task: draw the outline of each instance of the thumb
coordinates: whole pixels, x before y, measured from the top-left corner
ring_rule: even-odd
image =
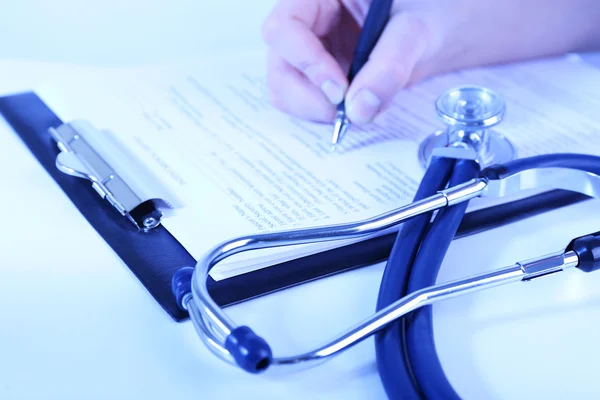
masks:
[[[400,89],[404,87],[410,79],[413,69],[424,53],[427,42],[427,28],[420,18],[412,14],[397,14],[391,18],[371,54],[369,59],[358,73],[350,86],[346,98],[346,111],[348,119],[353,123],[361,125],[372,121],[375,117],[389,106]]]

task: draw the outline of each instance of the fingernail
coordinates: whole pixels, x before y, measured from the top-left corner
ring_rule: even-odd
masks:
[[[347,108],[347,115],[352,122],[359,124],[368,123],[374,118],[378,111],[381,104],[381,101],[374,93],[367,89],[361,89],[350,101]]]
[[[338,104],[342,101],[344,96],[344,92],[343,88],[331,80],[326,80],[321,86],[322,91],[327,97],[332,104]]]

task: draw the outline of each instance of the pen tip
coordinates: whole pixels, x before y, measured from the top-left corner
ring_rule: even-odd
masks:
[[[333,145],[337,145],[344,135],[348,127],[348,121],[345,116],[338,113],[334,125],[334,129],[332,138],[331,142]]]
[[[337,124],[335,129],[334,127],[334,132],[332,137],[331,142],[332,145],[336,145],[338,143],[339,137],[340,129],[337,128]]]

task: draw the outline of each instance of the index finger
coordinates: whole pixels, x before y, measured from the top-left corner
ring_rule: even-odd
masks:
[[[330,93],[326,93],[332,102],[336,103],[341,101],[348,85],[346,77],[340,65],[326,49],[319,37],[325,35],[337,22],[340,12],[340,3],[330,1],[280,0],[266,20],[262,28],[263,39],[271,49],[287,62],[303,74],[315,85],[323,90],[325,86]],[[336,86],[336,90],[332,90],[332,84]]]
[[[429,40],[428,26],[419,16],[407,13],[393,15],[382,34],[377,44],[370,55],[369,59],[355,77],[347,93],[347,115],[352,122],[362,124],[370,122],[380,113],[389,106],[401,88],[405,86],[410,79],[415,67],[426,50]]]

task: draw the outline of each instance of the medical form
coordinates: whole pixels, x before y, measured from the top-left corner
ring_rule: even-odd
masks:
[[[495,129],[504,134],[516,145],[519,157],[566,150],[584,153],[600,153],[600,123],[595,121],[600,104],[600,71],[572,57],[465,71],[436,77],[401,91],[389,110],[364,129],[354,126],[334,152],[329,145],[332,126],[295,119],[275,109],[269,102],[264,60],[250,58],[242,67],[225,59],[193,65],[117,70],[94,76],[85,73],[55,78],[35,91],[64,120],[85,118],[101,129],[109,127],[122,142],[175,192],[184,206],[162,222],[194,256],[198,257],[219,241],[250,233],[348,222],[383,213],[410,201],[423,172],[416,155],[420,141],[444,125],[437,119],[433,105],[437,96],[451,87],[468,83],[490,87],[503,95],[507,104],[506,120]],[[242,254],[212,270],[213,279],[222,279],[283,260],[280,250],[246,256]],[[300,247],[292,256],[338,245],[327,243]]]

